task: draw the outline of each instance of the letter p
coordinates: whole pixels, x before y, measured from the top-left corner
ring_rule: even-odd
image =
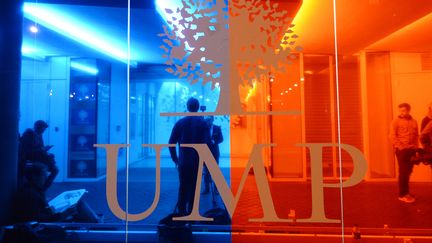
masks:
[[[338,223],[341,221],[337,219],[329,219],[325,216],[324,193],[324,188],[344,188],[353,186],[361,182],[366,174],[367,170],[367,162],[361,151],[352,145],[344,144],[322,143],[307,143],[305,144],[298,144],[297,146],[307,147],[309,149],[311,161],[311,175],[312,197],[312,214],[310,218],[304,219],[299,219],[298,222],[330,223]],[[333,147],[335,146],[340,146],[340,148],[346,151],[351,157],[354,165],[352,174],[348,179],[340,183],[324,183],[322,160],[323,147]]]

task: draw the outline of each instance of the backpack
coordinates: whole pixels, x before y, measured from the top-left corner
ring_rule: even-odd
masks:
[[[160,243],[193,243],[192,230],[190,224],[184,221],[175,221],[171,218],[182,216],[173,212],[159,221],[158,230],[158,237]]]

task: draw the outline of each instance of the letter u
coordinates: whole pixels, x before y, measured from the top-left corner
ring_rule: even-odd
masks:
[[[106,186],[106,196],[108,203],[109,208],[116,217],[123,220],[132,221],[137,221],[142,220],[149,216],[155,209],[159,201],[160,197],[160,163],[161,149],[164,147],[168,147],[173,145],[163,144],[143,144],[142,147],[153,147],[156,152],[156,168],[155,195],[153,201],[151,205],[148,209],[143,212],[135,214],[130,214],[122,209],[119,204],[117,194],[117,164],[118,152],[119,148],[130,147],[130,144],[95,144],[94,147],[100,147],[106,149],[107,157],[107,163]]]

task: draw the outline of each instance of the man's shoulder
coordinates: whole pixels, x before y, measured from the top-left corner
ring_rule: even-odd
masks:
[[[175,125],[180,124],[184,122],[186,117],[183,117],[179,119],[176,123],[177,124]]]
[[[27,128],[29,129],[26,129],[23,133],[21,137],[33,137],[35,135],[35,131],[34,133],[33,129]]]
[[[23,134],[34,134],[35,133],[33,129],[29,128],[25,130]]]
[[[187,116],[182,118],[176,122],[175,126],[180,127],[185,126],[183,125],[190,124],[206,126],[206,123],[202,117],[196,116]]]
[[[186,117],[188,116],[184,117],[183,117],[179,119],[176,123],[176,125],[181,125],[188,122],[188,121],[190,117]]]
[[[205,123],[205,121],[203,117],[201,116],[186,116],[182,118],[177,122],[192,122],[201,123]]]

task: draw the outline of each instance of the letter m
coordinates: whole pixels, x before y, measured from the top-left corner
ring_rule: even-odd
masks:
[[[243,189],[250,170],[252,168],[255,176],[255,180],[259,195],[263,211],[263,217],[258,219],[250,219],[250,221],[271,222],[291,222],[291,219],[280,219],[276,214],[268,182],[266,175],[261,151],[265,146],[274,146],[270,144],[257,144],[253,147],[247,164],[242,176],[236,195],[233,194],[226,181],[217,163],[210,150],[206,144],[183,144],[180,146],[193,148],[199,153],[199,164],[194,199],[194,204],[191,214],[183,217],[174,217],[173,220],[211,221],[214,219],[201,216],[199,212],[200,194],[202,175],[204,164],[206,165],[219,192],[227,210],[231,217],[233,216],[235,210]]]

